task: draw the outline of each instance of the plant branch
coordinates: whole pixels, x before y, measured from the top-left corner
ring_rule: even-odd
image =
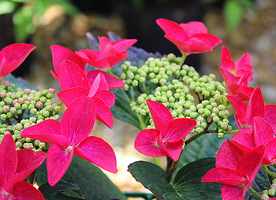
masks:
[[[276,177],[276,173],[273,172],[269,170],[267,166],[263,165],[262,166],[267,173],[269,175],[273,177]]]
[[[251,186],[249,189],[249,192],[250,190],[253,194],[254,195],[257,197],[261,199],[261,195],[255,191]]]

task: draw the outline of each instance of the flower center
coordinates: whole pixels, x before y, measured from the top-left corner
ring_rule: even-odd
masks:
[[[3,189],[1,192],[1,196],[0,197],[3,196],[1,197],[6,197],[10,195],[10,194]]]
[[[73,147],[74,146],[70,145],[66,148],[65,152],[66,150],[66,153],[70,153]]]

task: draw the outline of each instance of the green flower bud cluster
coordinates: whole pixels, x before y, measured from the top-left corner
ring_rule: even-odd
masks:
[[[39,91],[28,89],[23,90],[20,88],[14,89],[15,85],[8,82],[4,81],[0,86],[1,90],[0,95],[0,143],[6,134],[12,134],[16,145],[16,149],[32,149],[36,151],[44,150],[46,144],[42,142],[28,138],[24,138],[20,136],[21,131],[30,126],[41,122],[47,119],[52,119],[59,120],[60,116],[58,115],[60,111],[60,107],[52,102],[53,95],[55,92],[55,90],[51,88],[47,90]]]
[[[172,54],[170,54],[166,57],[160,58],[149,58],[141,68],[133,67],[130,62],[125,62],[122,66],[122,70],[125,72],[120,76],[126,85],[126,89],[131,86],[138,87],[141,82],[135,77],[141,78],[140,74],[143,74],[143,78],[147,79],[142,81],[151,83],[153,90],[152,94],[143,93],[138,97],[136,101],[131,102],[130,106],[133,111],[142,116],[149,116],[150,114],[146,101],[148,99],[161,102],[170,109],[173,118],[191,118],[197,120],[197,125],[191,133],[201,133],[207,130],[212,123],[216,124],[218,135],[219,137],[223,137],[224,133],[233,130],[228,121],[229,113],[226,107],[229,103],[225,95],[227,95],[225,84],[215,80],[216,76],[213,74],[200,76],[198,72],[194,68],[187,65],[179,66],[181,58],[177,58]],[[151,119],[148,127],[155,127]]]

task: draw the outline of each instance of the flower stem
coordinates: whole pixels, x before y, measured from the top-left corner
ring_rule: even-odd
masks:
[[[159,158],[160,157],[153,157],[154,164],[155,164],[162,168],[161,165]]]
[[[33,171],[30,175],[29,183],[31,183],[33,185],[35,181],[35,177],[36,171],[37,170]]]
[[[261,199],[261,195],[255,191],[251,186],[249,189],[251,193],[252,191],[253,195],[254,195],[259,198]]]
[[[184,64],[185,60],[188,55],[189,54],[182,53],[181,62],[180,60],[179,66],[182,66]]]
[[[266,165],[262,165],[262,166],[267,173],[269,175],[273,177],[276,177],[276,173],[273,172],[269,170],[267,166]]]

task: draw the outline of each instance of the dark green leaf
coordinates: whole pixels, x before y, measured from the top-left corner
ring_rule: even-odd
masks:
[[[76,185],[78,185],[80,189],[81,194],[85,197],[85,199],[101,200],[106,199],[106,200],[114,198],[121,198],[122,200],[126,200],[126,198],[122,192],[117,188],[103,172],[96,166],[76,156],[74,156],[73,160],[68,170],[68,172],[74,178]]]
[[[129,165],[128,170],[137,181],[141,183],[148,189],[153,193],[155,194],[158,199],[163,200],[171,199],[172,200],[179,200],[184,199],[179,196],[171,185],[169,184],[167,175],[163,170],[163,169],[156,165],[148,162],[143,161],[139,161],[133,163]]]
[[[181,197],[184,198],[191,200],[212,200],[221,199],[221,186],[220,184],[212,183],[201,183],[202,176],[203,177],[206,173],[206,172],[215,167],[215,159],[213,158],[205,158],[188,164],[179,170],[174,179],[172,186]]]

